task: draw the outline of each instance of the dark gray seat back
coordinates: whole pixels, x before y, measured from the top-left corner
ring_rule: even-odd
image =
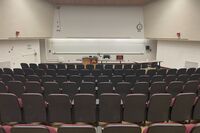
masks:
[[[69,123],[73,122],[71,120],[71,103],[68,95],[64,94],[52,94],[47,97],[48,107],[48,120],[50,123],[59,122],[65,123]]]
[[[126,96],[124,103],[124,111],[123,115],[124,121],[133,123],[137,123],[144,122],[146,117],[146,104],[147,96],[143,94],[130,94]]]
[[[40,94],[31,93],[27,93],[22,95],[23,109],[24,121],[25,123],[40,122],[46,122],[46,109],[45,102],[42,95]]]
[[[76,96],[75,94],[74,103],[74,110],[75,118],[75,122],[79,122],[94,123],[96,122],[96,99],[94,95],[90,94],[77,94]]]
[[[174,105],[173,103],[171,114],[171,120],[176,122],[180,122],[188,120],[191,120],[192,111],[195,100],[196,94],[192,93],[181,93],[183,94],[178,94],[175,98]]]
[[[161,94],[155,94],[151,96],[148,107],[147,120],[147,121],[152,122],[162,122],[167,121],[169,120],[169,116],[170,106],[172,98],[171,94],[163,93],[159,93]]]

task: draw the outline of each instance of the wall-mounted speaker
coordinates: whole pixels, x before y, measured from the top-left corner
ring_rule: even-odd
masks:
[[[151,51],[151,47],[148,45],[146,46],[145,47],[146,51]]]

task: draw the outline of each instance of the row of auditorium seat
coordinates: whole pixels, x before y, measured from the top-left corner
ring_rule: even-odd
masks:
[[[62,94],[52,94],[47,97],[46,102],[41,94],[36,94],[28,93],[22,95],[22,99],[20,101],[14,94],[4,93],[0,93],[0,120],[2,124],[7,124],[12,122],[19,124],[26,124],[38,122],[41,123],[47,123],[51,124],[56,122],[63,123],[67,124],[81,122],[93,124],[100,122],[113,123],[120,123],[123,121],[131,123],[142,123],[149,122],[153,123],[162,122],[167,122],[171,121],[180,123],[189,122],[192,120],[200,121],[200,98],[196,98],[196,95],[193,93],[186,93],[178,94],[173,100],[171,94],[165,94],[161,93],[152,95],[148,102],[146,95],[142,94],[133,94],[127,95],[123,102],[119,94],[111,93],[105,93],[100,96],[99,100],[96,100],[94,95],[90,94],[77,94],[72,102],[68,95]]]
[[[84,69],[84,65],[82,64],[67,64],[69,65],[61,64],[38,64],[31,63],[30,66],[28,64],[22,63],[21,66],[23,68],[32,68],[33,70],[38,69],[45,69],[43,70],[50,69],[55,69],[53,70],[59,69],[80,69]],[[101,70],[106,69],[131,69],[138,70],[136,69],[147,68],[145,67],[138,67],[138,64],[123,64],[125,65],[119,64],[98,64],[96,65],[86,65],[86,69],[90,70],[97,69]],[[161,73],[170,73],[168,74],[174,73],[179,74],[185,73],[192,74],[196,72],[196,73],[200,73],[200,68],[196,69],[197,68],[193,68],[185,69],[187,68],[183,68],[179,69],[173,69],[169,71],[167,69],[163,69],[162,68]],[[67,68],[66,67],[67,65]],[[97,67],[94,67],[95,66]],[[137,67],[134,67],[135,66]]]
[[[101,82],[96,85],[94,82],[82,82],[79,87],[79,85],[75,82],[63,82],[60,87],[58,82],[44,82],[42,87],[39,82],[35,81],[29,81],[24,84],[22,82],[18,81],[10,81],[6,84],[0,81],[0,93],[12,93],[18,96],[19,98],[24,93],[40,93],[44,95],[45,97],[49,95],[50,94],[66,94],[70,96],[70,99],[73,99],[74,95],[80,93],[86,93],[95,95],[97,98],[103,93],[116,93],[120,94],[122,98],[126,97],[127,94],[144,94],[148,96],[150,96],[157,93],[170,93],[174,98],[177,94],[182,93],[194,93],[198,95],[199,95],[200,91],[199,86],[199,81],[189,81],[184,84],[183,82],[179,81],[173,81],[168,84],[167,86],[166,82],[156,82],[152,83],[149,87],[149,82],[137,82],[132,88],[131,83],[127,82],[118,82],[115,87],[111,82]]]
[[[84,69],[85,67],[84,65],[79,63],[75,64],[71,63],[73,64],[53,64],[55,63],[48,64],[42,63],[38,64],[32,63],[29,64],[25,63],[21,63],[21,67],[23,68],[42,69]],[[91,69],[89,70],[97,68],[98,69],[138,69],[145,68],[149,67],[148,64],[138,64],[134,63],[130,64],[110,64],[106,63],[108,64],[95,64],[97,65],[90,64],[86,65],[86,69]],[[149,66],[152,68],[154,68],[158,67],[157,63],[151,63],[153,64]]]
[[[110,124],[100,129],[102,133],[162,133],[199,133],[200,131],[200,125],[198,124],[183,125],[181,124],[166,124],[162,123],[164,124],[153,124],[146,128],[142,131],[141,127],[135,124],[129,124],[131,125],[125,124],[127,125],[117,124]],[[44,126],[40,125],[41,126],[25,125],[19,125],[12,127],[8,126],[4,126],[0,127],[0,133],[45,133],[99,133],[95,127],[88,125],[64,125],[60,127],[59,127],[57,131],[51,127]]]
[[[82,75],[80,76],[88,75],[92,75],[96,76],[103,75],[110,75],[108,76],[117,75],[138,75],[136,76],[144,75],[148,75],[152,77],[154,75],[163,75],[161,76],[170,75],[179,75],[186,74],[190,75],[195,74],[200,74],[200,69],[193,68],[185,69],[187,68],[175,69],[148,69],[147,71],[143,69],[139,69],[135,70],[131,69],[124,69],[126,70],[120,69],[113,69],[115,70],[109,69],[102,70],[98,69],[93,70],[83,69],[69,69],[71,70],[63,69],[56,69],[58,70],[52,69],[45,69],[47,70],[42,69],[38,69],[26,68],[22,69],[18,68],[14,68],[13,70],[9,68],[2,68],[4,69],[0,69],[0,76],[1,74],[20,75],[33,75],[35,74],[39,76],[46,75],[50,75],[54,76],[59,75]]]
[[[133,87],[136,82],[147,82],[151,83],[160,81],[164,81],[168,84],[172,81],[181,81],[185,83],[188,81],[195,80],[200,80],[200,74],[194,74],[190,76],[185,74],[177,76],[175,75],[166,75],[165,77],[160,75],[155,75],[152,77],[151,77],[148,75],[141,75],[138,77],[135,75],[130,75],[124,76],[118,75],[114,75],[110,77],[107,75],[102,75],[97,77],[89,75],[84,76],[76,75],[65,76],[63,75],[58,75],[55,77],[54,77],[50,75],[45,75],[41,77],[40,77],[37,75],[30,75],[26,76],[22,75],[14,75],[14,76],[7,74],[2,74],[0,77],[0,82],[1,80],[6,83],[13,80],[20,81],[24,83],[27,81],[37,81],[42,83],[46,82],[50,82],[55,81],[59,83],[62,83],[67,81],[76,82],[79,84],[82,82],[97,82],[95,83],[102,82],[112,82],[114,86],[119,82],[130,82]]]

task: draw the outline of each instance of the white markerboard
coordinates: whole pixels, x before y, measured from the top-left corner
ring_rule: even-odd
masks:
[[[56,54],[88,54],[92,53],[97,54],[97,53],[118,54],[144,54],[145,50],[145,46],[147,42],[147,40],[143,39],[49,39],[48,41],[48,45],[50,45],[50,47],[53,53]]]

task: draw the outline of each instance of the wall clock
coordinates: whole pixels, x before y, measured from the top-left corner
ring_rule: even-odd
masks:
[[[143,30],[143,26],[142,23],[140,23],[135,27],[137,28],[137,32],[141,32]]]

